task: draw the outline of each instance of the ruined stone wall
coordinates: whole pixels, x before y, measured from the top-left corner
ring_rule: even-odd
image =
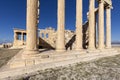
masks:
[[[15,28],[14,31],[14,38],[13,45],[14,47],[18,47],[21,46],[26,45],[26,42],[24,38],[25,38],[26,34],[26,30],[20,29]]]
[[[14,42],[14,46],[19,46],[26,45],[26,44],[25,40],[24,42],[20,40],[15,40]]]
[[[42,29],[40,30],[39,46],[43,47],[43,48],[53,48],[54,49],[56,47],[57,32],[55,31],[56,30],[50,27],[50,28]],[[73,45],[74,42],[75,40],[72,39],[75,36],[75,33],[73,31],[70,31],[70,30],[65,30],[65,43],[66,43],[66,49],[68,49],[69,47],[71,47],[70,45]],[[72,39],[72,40],[71,39]],[[71,40],[71,41],[70,40]]]
[[[51,28],[41,29],[40,30],[39,36],[40,34],[39,39],[39,46],[43,47],[44,48],[55,48],[56,38],[56,33],[55,29],[54,29],[50,27]]]
[[[39,48],[42,48],[55,49],[56,46],[57,32],[54,28],[49,27],[45,29],[39,29],[38,34],[38,44]],[[76,34],[75,36],[75,31],[67,30],[65,30],[65,46],[66,50],[74,50],[75,48],[75,40]],[[88,22],[86,22],[83,26],[83,47],[86,48],[87,48],[88,42]],[[16,39],[18,40],[14,40],[14,42],[13,46],[20,47],[18,46],[22,46],[26,44],[26,41],[22,42],[24,41],[20,40]],[[25,35],[26,33],[25,32],[27,31],[24,31]]]

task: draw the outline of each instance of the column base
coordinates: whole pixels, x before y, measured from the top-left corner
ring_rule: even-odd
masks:
[[[105,47],[98,47],[97,49],[101,50],[105,49]]]
[[[22,59],[26,59],[33,58],[38,54],[39,54],[39,50],[24,50],[22,54]]]
[[[55,51],[60,52],[65,52],[67,50],[63,50],[59,49],[58,51],[58,49]]]
[[[88,50],[96,50],[96,48],[94,47],[88,47]]]
[[[80,48],[82,49],[75,49],[75,51],[84,51],[84,49]]]
[[[87,49],[87,53],[97,53],[101,51],[97,49],[89,49],[88,51]]]
[[[107,49],[111,49],[111,47],[104,47]]]

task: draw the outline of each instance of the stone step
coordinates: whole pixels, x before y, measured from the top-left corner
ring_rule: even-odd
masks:
[[[57,53],[59,54],[55,53],[57,54],[52,54],[48,55],[48,57],[41,58],[41,57],[42,56],[47,56],[45,55],[47,54],[43,55],[42,55],[40,56],[39,54],[39,56],[34,58],[32,59],[24,59],[26,60],[22,59],[14,59],[11,61],[10,61],[8,65],[12,68],[15,68],[28,66],[44,63],[48,63],[58,61],[70,60],[73,59],[74,60],[78,58],[84,58],[86,55],[88,59],[89,57],[90,59],[92,53],[92,57],[93,56],[97,56],[98,54],[98,56],[102,54],[107,55],[105,54],[109,54],[118,53],[115,51],[110,51],[112,52],[108,51],[104,52],[106,51],[103,52],[96,52],[98,53],[94,52],[96,53],[91,52],[91,53],[87,53],[83,52],[84,53],[76,52],[62,53],[61,54]]]
[[[105,57],[111,56],[119,54],[120,53],[113,53],[115,54],[111,53],[105,53],[107,54],[103,53],[98,53],[100,54],[88,54],[80,56],[79,57],[75,59],[71,59],[61,60],[60,61],[58,60],[51,62],[47,62],[34,65],[22,67],[23,68],[17,68],[13,69],[5,70],[1,72],[0,73],[0,79],[3,80],[2,78],[11,77],[17,76],[20,75],[26,75],[26,72],[28,74],[39,70],[43,70],[49,68],[53,68],[61,66],[66,66],[70,64],[78,63],[79,62],[90,61],[95,59],[99,59]]]
[[[118,52],[115,50],[105,50],[101,52],[97,51],[92,52],[92,51],[88,53],[85,51],[80,52],[82,51],[72,51],[61,53],[53,53],[49,55],[48,56],[48,52],[47,54],[43,54],[31,59],[22,59],[15,57],[11,60],[10,59],[9,63],[6,65],[9,66],[12,68],[16,68],[29,66],[34,65],[45,63],[49,63],[58,61],[71,60],[71,59],[76,60],[78,57],[78,59],[81,58],[85,58],[87,55],[87,58],[90,58],[92,53],[92,56],[100,56],[102,54],[106,55],[107,54],[114,54],[112,53],[116,54]],[[17,54],[17,56],[21,55],[19,54],[21,53]]]

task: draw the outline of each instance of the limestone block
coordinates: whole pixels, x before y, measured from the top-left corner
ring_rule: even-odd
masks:
[[[25,61],[25,65],[28,66],[35,65],[35,60],[31,59],[32,60],[27,60]]]
[[[18,61],[14,61],[9,64],[10,68],[16,68],[25,67],[26,65],[25,66],[25,61],[23,60],[16,60]]]

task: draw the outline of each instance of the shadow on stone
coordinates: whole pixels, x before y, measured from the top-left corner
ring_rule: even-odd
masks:
[[[41,38],[39,38],[40,44],[39,42],[40,46],[39,44],[39,49],[44,49],[45,48],[49,50],[54,50],[56,48],[53,47],[47,42]]]
[[[65,47],[67,51],[69,47],[71,51],[73,48],[72,48],[74,41],[75,43],[76,35],[75,35],[67,42],[69,43],[66,43]]]
[[[89,37],[88,32],[88,23],[89,25],[88,21],[84,23],[83,28],[83,48],[86,49],[87,49],[88,45],[89,41],[88,43],[89,39],[88,41],[89,38],[88,35]]]

